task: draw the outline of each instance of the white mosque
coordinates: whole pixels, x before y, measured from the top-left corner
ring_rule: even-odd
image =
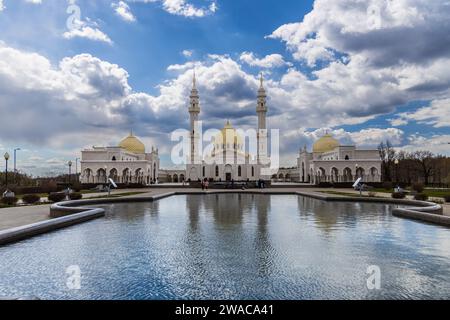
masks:
[[[299,173],[299,182],[317,184],[325,182],[333,183],[348,182],[352,182],[361,177],[364,182],[381,182],[381,167],[382,163],[378,150],[358,149],[354,146],[342,146],[339,141],[333,138],[331,134],[326,134],[315,142],[312,152],[308,152],[306,146],[299,152],[296,169]]]
[[[282,169],[270,175],[262,175],[263,169],[268,167],[267,144],[267,96],[261,75],[260,85],[257,95],[256,113],[257,117],[257,146],[256,155],[246,153],[244,139],[232,125],[230,120],[215,138],[212,151],[204,157],[198,147],[200,136],[197,127],[201,110],[199,93],[196,86],[196,79],[194,75],[188,112],[190,116],[190,136],[191,142],[189,158],[185,169],[179,170],[160,170],[159,149],[152,147],[151,152],[147,153],[145,146],[132,132],[116,146],[108,147],[94,147],[82,151],[81,166],[81,183],[86,184],[97,184],[106,183],[109,177],[120,184],[138,184],[147,185],[158,182],[170,182],[197,181],[205,179],[212,181],[242,181],[273,180],[317,184],[325,182],[351,182],[360,177],[366,182],[381,182],[381,161],[378,150],[366,150],[358,149],[354,146],[343,146],[328,133],[314,143],[312,152],[307,151],[306,146],[300,150],[296,168]]]
[[[270,175],[264,176],[262,173],[263,164],[268,167],[268,162],[266,158],[267,152],[267,134],[266,119],[268,110],[267,105],[267,96],[264,88],[262,74],[260,81],[260,87],[258,91],[256,113],[258,117],[257,138],[257,155],[246,153],[244,139],[232,125],[229,120],[223,129],[216,135],[212,152],[203,158],[198,148],[198,142],[200,138],[196,128],[201,110],[199,93],[196,87],[196,81],[194,73],[193,85],[190,96],[190,108],[189,106],[191,145],[190,158],[186,170],[186,176],[188,181],[208,180],[219,181],[256,181],[260,179],[266,180],[270,180]]]
[[[82,151],[81,164],[81,183],[86,184],[101,184],[106,183],[108,178],[113,179],[116,183],[123,184],[139,184],[148,185],[157,181],[159,174],[159,150],[152,147],[151,152],[147,153],[144,144],[131,132],[129,136],[122,140],[117,146],[105,147],[94,147]]]

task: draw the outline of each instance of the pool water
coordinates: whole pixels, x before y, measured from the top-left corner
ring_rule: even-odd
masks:
[[[450,229],[394,217],[390,205],[363,203],[341,203],[325,202],[305,197],[281,195],[221,194],[202,196],[177,196],[150,203],[136,203],[105,205],[107,213],[106,217],[0,248],[0,297],[37,297],[41,299],[288,299],[450,299]],[[380,269],[380,289],[370,290],[367,285],[370,265]],[[66,272],[71,265],[81,271],[80,286],[76,291],[66,285],[75,274]]]

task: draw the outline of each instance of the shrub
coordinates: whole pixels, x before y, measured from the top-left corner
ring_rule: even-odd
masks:
[[[48,197],[48,200],[52,202],[60,202],[66,199],[66,195],[63,193],[50,193]]]
[[[402,199],[406,198],[406,194],[402,192],[396,192],[392,193],[392,198],[397,199]]]
[[[424,185],[421,183],[416,183],[412,185],[412,189],[418,193],[419,194],[423,193],[424,189]]]
[[[40,201],[40,197],[38,195],[34,194],[26,194],[28,195],[24,195],[22,199],[24,203],[29,204],[34,204]]]
[[[82,194],[78,192],[74,192],[74,193],[69,194],[69,199],[72,200],[78,200],[82,199],[83,195]]]
[[[447,195],[445,196],[444,197],[445,202],[450,203],[450,195]]]
[[[428,196],[428,195],[421,193],[419,193],[415,195],[414,198],[415,200],[422,201],[427,201],[429,197]]]
[[[384,182],[383,184],[383,188],[388,191],[391,191],[393,188],[393,183],[391,182]]]
[[[8,205],[14,205],[18,202],[18,198],[14,196],[15,197],[3,197],[2,199],[2,203]]]
[[[334,184],[329,182],[322,182],[318,184],[318,187],[323,188],[333,188],[334,186]]]

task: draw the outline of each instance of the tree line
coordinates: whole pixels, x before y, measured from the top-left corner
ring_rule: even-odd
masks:
[[[411,185],[415,183],[422,183],[426,185],[439,184],[450,184],[450,158],[445,156],[435,154],[429,151],[424,150],[420,150],[409,152],[403,150],[397,151],[388,140],[381,143],[378,147],[380,157],[383,161],[382,168],[382,175],[383,181],[401,183],[407,185]]]

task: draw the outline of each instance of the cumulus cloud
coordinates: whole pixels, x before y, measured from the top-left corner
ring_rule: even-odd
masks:
[[[134,22],[136,19],[131,10],[128,4],[124,1],[121,1],[113,3],[111,5],[115,12],[119,17],[125,21],[130,22]]]
[[[412,121],[432,126],[436,128],[450,127],[450,99],[443,99],[441,100],[435,100],[428,106],[420,108],[414,112],[407,112],[398,114],[396,118],[391,120],[391,124],[401,125],[405,125]]]
[[[448,0],[425,1],[420,0],[383,1],[379,0],[361,1],[357,0],[316,0],[312,11],[304,17],[303,21],[284,25],[276,30],[268,37],[284,41],[296,60],[304,62],[312,68],[311,76],[308,80],[300,71],[292,69],[283,77],[282,82],[292,85],[292,96],[296,96],[300,109],[310,111],[314,119],[317,110],[323,115],[322,120],[329,125],[339,124],[330,115],[340,119],[346,118],[348,122],[363,122],[379,115],[392,113],[401,105],[420,100],[441,100],[450,98],[450,25],[447,14],[450,7]],[[405,124],[405,119],[401,120],[397,117],[391,120],[393,125]],[[312,121],[317,125],[318,121]]]
[[[186,0],[132,0],[135,2],[143,2],[147,3],[154,2],[159,2],[162,4],[162,8],[167,12],[171,14],[176,15],[192,18],[200,18],[215,13],[217,9],[217,4],[213,1],[207,6],[202,7],[198,7]]]
[[[256,67],[264,68],[268,69],[280,67],[288,65],[292,65],[285,61],[282,55],[278,54],[274,54],[268,55],[263,58],[260,59],[256,57],[254,53],[250,52],[243,52],[240,57],[240,60],[245,63],[251,66]]]
[[[88,128],[119,124],[123,121],[115,114],[120,105],[121,99],[130,93],[130,88],[127,82],[128,73],[119,67],[86,54],[63,59],[58,66],[53,66],[47,58],[34,53],[23,52],[0,44],[0,94],[2,98],[0,105],[2,112],[2,138],[10,140],[20,140],[38,144],[42,146],[51,142],[61,134],[77,131],[82,131]],[[20,118],[20,125],[16,122]]]
[[[410,152],[421,150],[425,150],[430,151],[436,154],[450,156],[450,150],[449,146],[450,140],[450,135],[432,135],[431,137],[427,137],[423,135],[419,134],[414,134],[408,137],[408,141],[406,145],[402,146],[399,150]]]
[[[109,44],[113,44],[112,40],[104,32],[97,28],[89,26],[84,25],[79,28],[76,28],[69,31],[67,31],[63,33],[63,37],[67,39],[79,38],[83,38],[91,40],[96,41],[104,42]]]
[[[98,41],[107,43],[112,45],[113,43],[109,36],[102,31],[98,27],[98,23],[94,22],[88,18],[85,20],[80,20],[79,17],[70,21],[67,26],[69,30],[63,33],[63,37],[67,39],[79,38],[83,38],[88,39],[94,41]]]
[[[5,8],[3,1],[4,0],[0,0],[0,11],[3,11]]]
[[[401,0],[397,1],[373,0],[366,1],[352,0],[316,0],[312,11],[304,17],[302,22],[284,25],[277,29],[270,37],[280,39],[285,42],[292,51],[296,59],[304,59],[311,65],[320,60],[332,60],[336,58],[336,51],[353,55],[358,54],[368,59],[370,64],[380,67],[390,66],[400,63],[420,63],[442,57],[447,57],[450,52],[450,45],[448,41],[448,36],[450,29],[447,13],[449,9],[449,4],[447,0],[437,0],[432,2],[425,0]]]

